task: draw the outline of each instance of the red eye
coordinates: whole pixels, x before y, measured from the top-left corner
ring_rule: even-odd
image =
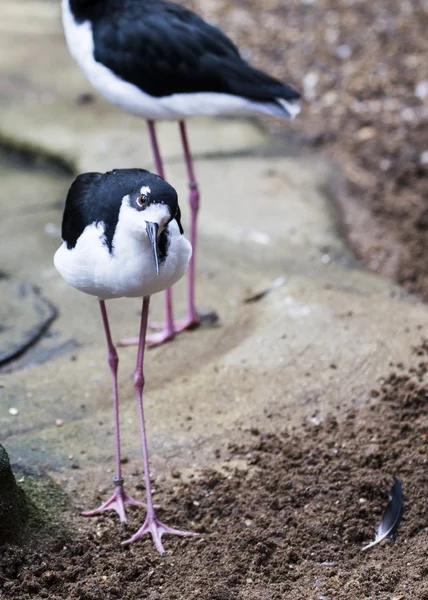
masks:
[[[137,204],[142,207],[145,207],[147,202],[147,196],[145,195],[140,195],[137,199]]]

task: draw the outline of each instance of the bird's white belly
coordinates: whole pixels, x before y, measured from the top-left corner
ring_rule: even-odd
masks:
[[[94,47],[92,27],[89,21],[80,24],[76,23],[69,7],[69,0],[62,0],[62,6],[63,24],[67,42],[70,52],[93,86],[110,102],[120,107],[124,110],[150,120],[179,120],[194,116],[235,115],[252,115],[264,113],[282,118],[286,118],[283,110],[274,104],[266,102],[254,102],[245,98],[224,93],[206,92],[175,94],[158,98],[145,93],[136,86],[121,79],[108,68],[94,59]],[[293,114],[300,112],[297,106],[291,107],[284,101]]]
[[[68,249],[64,242],[54,255],[54,265],[67,282],[78,290],[102,299],[125,297],[144,297],[160,292],[174,285],[186,272],[192,251],[190,244],[183,235],[171,235],[166,259],[160,266],[159,276],[156,272],[148,237],[138,239],[129,236],[123,239],[115,237],[113,241],[113,254],[102,241],[104,226],[92,224],[87,226],[73,249]]]

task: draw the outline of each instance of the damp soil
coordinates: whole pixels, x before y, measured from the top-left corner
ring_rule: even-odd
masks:
[[[254,426],[241,446],[229,443],[225,463],[220,470],[207,470],[186,481],[176,472],[169,482],[154,482],[163,503],[158,516],[169,524],[201,533],[196,539],[164,538],[167,554],[161,558],[148,538],[126,548],[119,544],[126,534],[110,514],[87,521],[71,508],[63,515],[65,527],[48,529],[22,547],[3,545],[0,555],[0,597],[21,600],[29,598],[69,599],[232,600],[238,599],[271,600],[324,600],[329,599],[428,600],[427,532],[428,502],[426,482],[428,427],[428,343],[424,343],[414,351],[414,366],[390,365],[390,373],[378,382],[360,407],[344,413],[339,420],[331,417],[319,423],[315,417],[296,430],[267,433]],[[387,502],[394,475],[402,482],[404,493],[404,514],[394,538],[362,553],[362,546],[373,539]],[[135,531],[142,521],[141,510],[130,511],[129,533]],[[269,416],[281,423],[281,413]]]
[[[294,85],[303,95],[303,111],[293,122],[275,122],[270,118],[264,120],[266,127],[293,143],[293,137],[317,152],[324,151],[338,166],[349,182],[348,191],[340,190],[336,198],[350,247],[368,268],[401,284],[428,300],[428,268],[426,259],[428,242],[428,62],[426,58],[428,50],[428,0],[272,0],[261,3],[257,0],[181,0],[183,4],[197,11],[228,33],[248,60],[253,64]]]

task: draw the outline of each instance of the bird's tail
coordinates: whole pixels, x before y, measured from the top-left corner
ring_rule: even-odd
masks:
[[[239,62],[226,63],[223,70],[224,76],[227,76],[227,83],[225,91],[245,98],[259,107],[260,111],[285,119],[291,119],[298,115],[300,111],[300,107],[298,102],[300,95],[293,87],[286,83],[281,82],[275,78],[251,66],[243,61]]]
[[[298,102],[293,100],[286,100],[282,98],[276,98],[275,100],[278,105],[284,110],[286,114],[286,118],[291,119],[295,118],[300,112],[301,108]]]

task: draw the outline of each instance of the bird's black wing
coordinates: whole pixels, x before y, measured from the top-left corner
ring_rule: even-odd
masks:
[[[236,47],[220,30],[204,21],[194,13],[174,4],[160,1],[146,2],[127,0],[120,10],[119,3],[108,3],[109,9],[92,20],[95,47],[94,52],[95,59],[106,66],[122,79],[135,85],[150,95],[157,97],[168,96],[176,93],[215,92],[232,94],[258,101],[271,101],[278,97],[288,100],[298,99],[299,94],[290,87],[248,65],[240,56]]]

